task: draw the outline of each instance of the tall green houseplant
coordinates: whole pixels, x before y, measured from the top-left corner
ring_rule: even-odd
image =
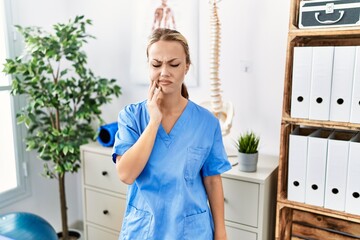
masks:
[[[68,239],[67,207],[65,189],[65,174],[77,172],[80,167],[80,145],[87,143],[89,139],[94,139],[96,132],[94,125],[103,123],[101,116],[101,106],[112,101],[112,95],[118,97],[121,93],[121,88],[116,84],[116,80],[96,76],[87,66],[87,55],[82,48],[89,38],[95,38],[86,32],[86,27],[92,24],[90,20],[81,16],[77,16],[65,24],[60,23],[53,25],[54,33],[49,33],[38,27],[27,27],[15,26],[25,40],[25,48],[24,55],[11,59],[7,59],[3,71],[7,74],[12,75],[12,95],[24,95],[27,99],[26,104],[17,115],[18,124],[24,123],[28,129],[26,140],[27,150],[36,150],[43,161],[44,175],[49,178],[58,180],[60,198],[63,239]]]

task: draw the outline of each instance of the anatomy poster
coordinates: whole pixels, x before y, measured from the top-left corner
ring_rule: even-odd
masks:
[[[190,87],[197,86],[198,79],[198,34],[199,30],[198,7],[198,0],[133,0],[133,14],[131,44],[131,62],[130,73],[132,81],[138,84],[147,85],[149,84],[148,68],[146,54],[147,39],[153,30],[157,28],[165,28],[176,29],[185,36],[188,41],[190,50],[190,55],[192,63],[190,69],[185,78],[185,84]]]

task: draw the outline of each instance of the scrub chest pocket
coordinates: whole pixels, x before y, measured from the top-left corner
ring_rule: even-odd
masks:
[[[199,173],[204,163],[208,153],[208,148],[189,147],[187,150],[186,162],[185,169],[185,174],[184,176],[186,181],[192,182],[196,177]]]

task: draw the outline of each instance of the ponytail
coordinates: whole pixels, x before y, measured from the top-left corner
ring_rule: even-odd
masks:
[[[184,98],[189,99],[189,95],[187,89],[187,88],[184,83],[182,83],[181,92],[181,94]]]

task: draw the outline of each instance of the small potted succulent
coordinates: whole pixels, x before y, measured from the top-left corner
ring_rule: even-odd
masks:
[[[236,142],[236,146],[238,151],[238,159],[239,171],[250,172],[254,172],[257,170],[258,154],[258,150],[260,139],[260,137],[256,135],[253,131],[249,131],[240,135],[238,138]]]

